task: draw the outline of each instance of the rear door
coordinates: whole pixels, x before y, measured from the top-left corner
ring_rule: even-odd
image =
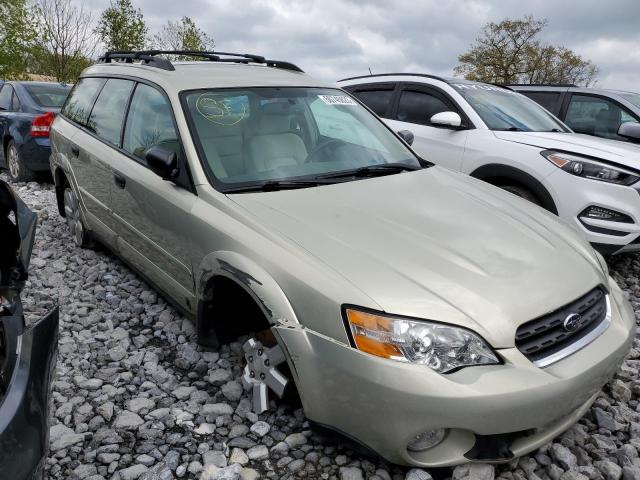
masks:
[[[182,146],[177,130],[171,105],[166,95],[158,87],[138,82],[131,100],[126,119],[121,152],[112,157],[112,195],[114,215],[118,237],[118,250],[122,256],[136,266],[162,290],[188,311],[195,311],[194,285],[191,266],[189,228],[192,207],[197,198],[193,192],[159,177],[148,168],[145,158],[146,151],[155,146],[174,151],[180,159],[181,168],[186,168]]]
[[[366,105],[375,113],[382,118],[391,118],[397,85],[393,82],[387,82],[383,83],[378,83],[359,85],[347,86],[343,88],[352,94]]]
[[[62,115],[77,127],[75,135],[65,140],[70,144],[65,147],[71,153],[68,157],[71,176],[76,185],[76,191],[87,215],[88,226],[109,242],[110,237],[108,228],[109,222],[110,188],[110,171],[105,158],[103,144],[95,135],[95,129],[89,122],[89,118],[98,95],[107,82],[107,78],[82,78],[72,91],[62,111]],[[61,132],[69,129],[60,129]]]
[[[4,145],[3,141],[8,131],[9,113],[11,109],[12,99],[14,90],[12,86],[5,83],[0,89],[0,147]],[[4,148],[0,148],[0,158],[4,160]]]
[[[431,124],[430,120],[432,116],[440,112],[453,111],[465,119],[465,114],[447,94],[439,89],[421,84],[410,84],[402,84],[399,94],[397,105],[392,115],[392,119],[386,122],[396,131],[406,129],[411,131],[414,135],[414,141],[412,147],[423,157],[439,165],[455,170],[460,170],[463,160],[468,131],[438,127]]]

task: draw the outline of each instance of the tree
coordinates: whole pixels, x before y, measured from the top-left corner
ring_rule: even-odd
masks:
[[[10,79],[11,78],[20,79],[25,76],[28,64],[27,60],[35,46],[36,36],[36,29],[25,0],[1,0],[0,5],[0,46],[0,78]]]
[[[144,48],[148,30],[144,20],[143,15],[140,9],[135,9],[130,0],[112,0],[110,7],[103,11],[100,20],[97,32],[108,50],[140,50]]]
[[[77,7],[69,0],[38,0],[35,10],[35,15],[41,37],[40,46],[35,55],[35,62],[40,65],[41,72],[54,77],[59,81],[75,81],[83,69],[90,64],[96,50],[97,42],[94,33],[94,26],[91,13],[86,11],[82,2]]]
[[[153,47],[162,50],[213,50],[215,44],[212,38],[208,36],[205,32],[198,28],[194,21],[190,18],[185,16],[177,22],[168,21],[161,31],[153,37]],[[194,59],[192,57],[178,56],[173,56],[174,60]]]
[[[537,20],[530,16],[514,20],[506,19],[498,23],[491,22],[484,26],[479,36],[468,52],[461,54],[458,58],[460,64],[454,68],[455,75],[462,75],[468,79],[500,84],[519,83],[571,83],[589,86],[595,81],[599,69],[593,63],[565,47],[546,44],[537,38],[540,33],[548,24],[547,20]]]

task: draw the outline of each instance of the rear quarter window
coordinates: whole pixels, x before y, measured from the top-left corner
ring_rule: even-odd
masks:
[[[86,126],[94,101],[98,93],[106,81],[104,78],[82,78],[75,86],[70,93],[63,107],[62,112],[63,116],[76,123]]]

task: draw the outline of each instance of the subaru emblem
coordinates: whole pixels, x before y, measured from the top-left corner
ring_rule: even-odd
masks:
[[[581,326],[582,322],[582,316],[577,313],[570,313],[565,319],[563,323],[563,328],[568,332],[572,332],[576,330]]]

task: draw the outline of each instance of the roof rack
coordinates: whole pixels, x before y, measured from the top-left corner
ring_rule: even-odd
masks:
[[[98,63],[110,63],[115,60],[127,63],[132,63],[139,60],[142,64],[173,72],[176,69],[171,61],[165,58],[159,58],[158,55],[175,55],[198,58],[203,58],[209,61],[220,62],[226,62],[246,64],[252,63],[263,64],[269,67],[277,68],[299,72],[304,72],[299,67],[289,62],[274,60],[270,60],[258,55],[210,51],[178,50],[148,50],[144,51],[108,51],[98,59]]]

